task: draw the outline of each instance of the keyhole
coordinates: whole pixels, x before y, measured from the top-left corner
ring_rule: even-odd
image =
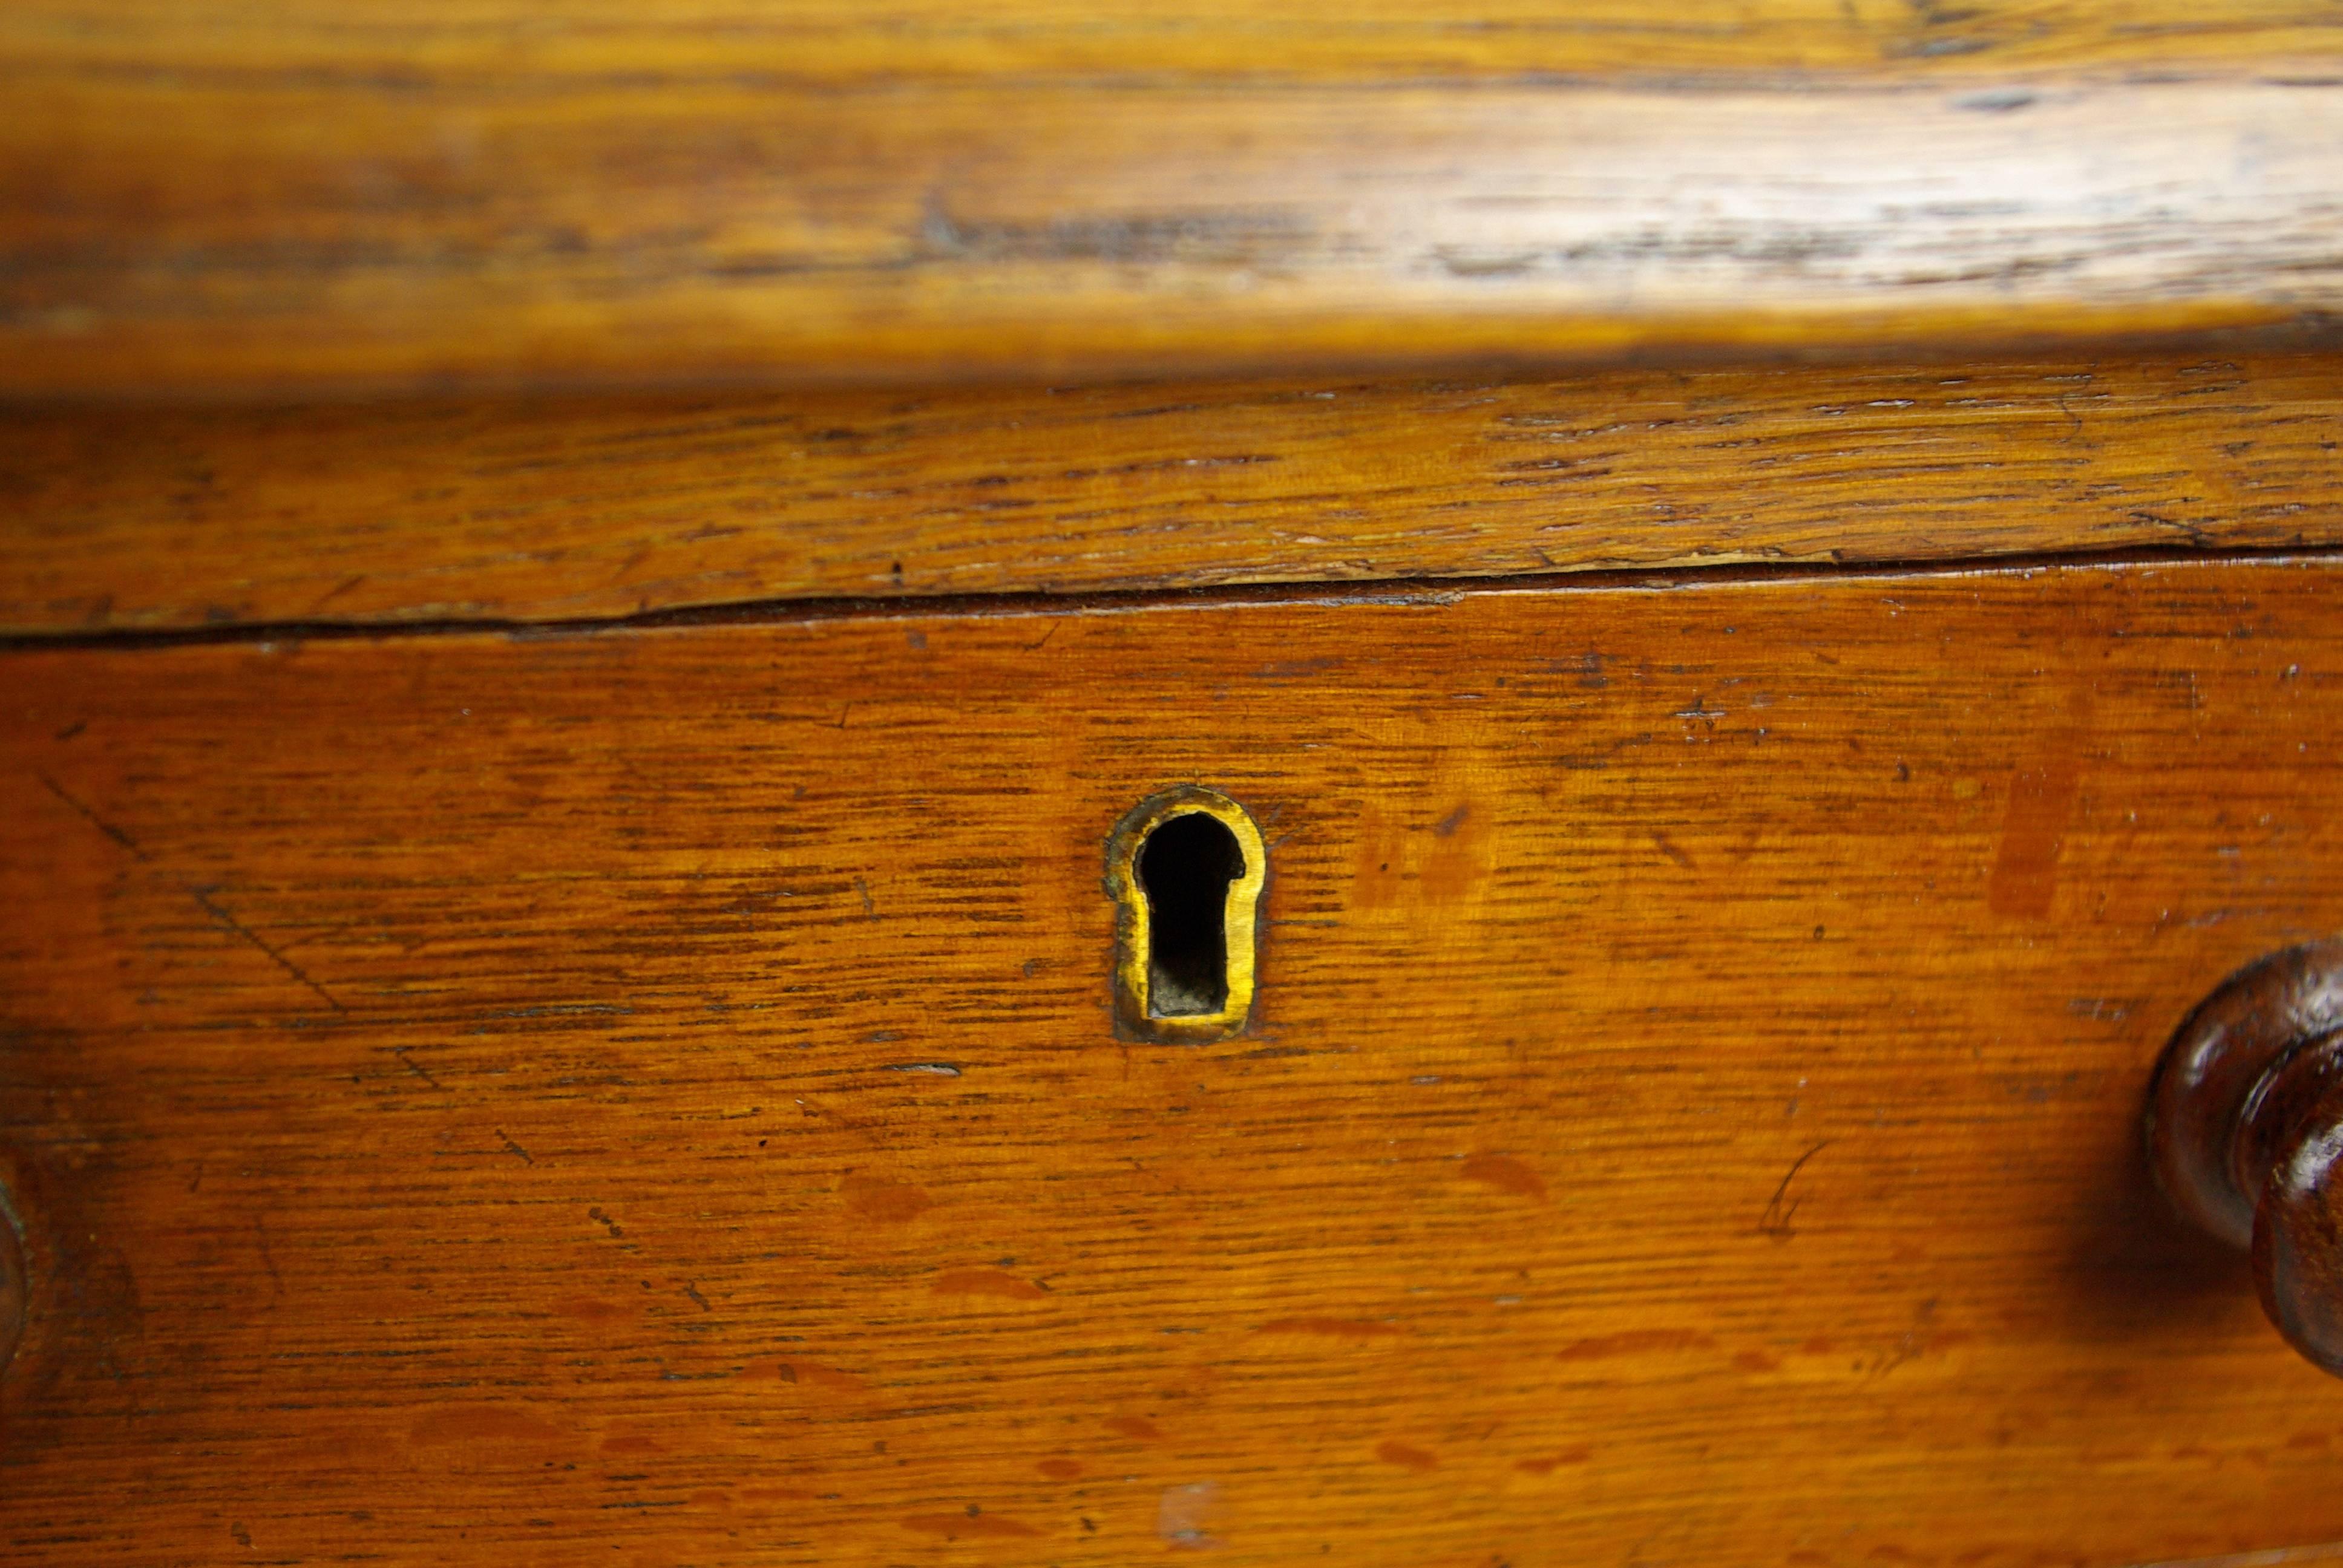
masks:
[[[1256,990],[1256,954],[1268,857],[1259,829],[1244,809],[1227,796],[1191,784],[1144,799],[1123,817],[1109,838],[1107,890],[1119,905],[1116,970],[1117,1030],[1126,1038],[1195,1042],[1224,1039],[1243,1030],[1251,1016]]]
[[[1200,811],[1171,818],[1148,834],[1137,859],[1138,879],[1148,900],[1150,934],[1148,1011],[1152,1018],[1175,1018],[1218,1014],[1226,1008],[1228,997],[1226,921],[1229,888],[1244,871],[1244,858],[1233,834],[1219,820]]]

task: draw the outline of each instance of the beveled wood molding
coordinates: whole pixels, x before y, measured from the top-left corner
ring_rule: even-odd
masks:
[[[2325,548],[2343,544],[2343,388],[2331,358],[2268,357],[1596,372],[1554,380],[1334,378],[1037,388],[840,389],[554,399],[427,399],[274,409],[49,408],[0,418],[0,632],[37,637],[267,625],[380,626],[473,620],[539,624],[797,600],[1035,592],[1083,593],[1763,564],[1909,563],[2063,553]]]
[[[2011,2],[1952,7],[1705,1],[1654,18],[1620,0],[1574,7],[1194,4],[1123,20],[1026,0],[982,8],[680,4],[648,21],[605,0],[415,6],[300,0],[268,13],[36,0],[0,15],[0,397],[184,397],[378,390],[1553,365],[1654,355],[1875,355],[2240,328],[2319,333],[2343,297],[2332,196],[2343,168],[2343,31],[2271,6],[2106,5],[2079,19]]]

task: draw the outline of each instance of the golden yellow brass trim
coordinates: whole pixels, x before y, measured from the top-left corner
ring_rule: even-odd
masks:
[[[1266,845],[1254,820],[1237,801],[1214,790],[1186,784],[1143,799],[1120,820],[1108,840],[1107,890],[1118,907],[1118,947],[1115,973],[1118,1031],[1130,1038],[1200,1043],[1226,1039],[1242,1031],[1249,1020],[1256,987],[1257,945],[1267,867]],[[1226,998],[1219,1012],[1157,1016],[1151,1007],[1150,965],[1151,931],[1149,903],[1137,871],[1139,855],[1151,834],[1170,820],[1192,814],[1207,815],[1229,829],[1242,857],[1243,870],[1229,883],[1225,907]]]

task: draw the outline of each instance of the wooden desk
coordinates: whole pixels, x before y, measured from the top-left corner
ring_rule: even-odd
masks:
[[[2334,32],[2277,10],[1794,7],[1324,10],[754,12],[303,7],[256,16],[40,2],[0,20],[19,113],[0,128],[0,1236],[24,1327],[0,1377],[0,1539],[13,1563],[1088,1563],[1994,1564],[2306,1562],[2343,1553],[2343,1394],[2263,1323],[2245,1262],[2176,1222],[2148,1181],[2138,1121],[2158,1051],[2224,974],[2338,926],[2342,388],[2331,347]],[[1233,801],[1264,853],[1250,1007],[1230,1030],[1167,1040],[1118,990],[1117,823],[1188,785]]]

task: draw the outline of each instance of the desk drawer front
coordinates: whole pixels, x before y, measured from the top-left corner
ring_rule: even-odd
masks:
[[[2147,1075],[2187,1007],[2246,959],[2343,924],[2334,780],[2343,745],[2343,568],[2318,562],[2034,571],[787,621],[535,638],[474,634],[7,653],[10,854],[0,867],[0,1146],[23,1222],[32,1310],[0,1395],[0,1533],[18,1563],[627,1553],[645,1562],[1126,1562],[1208,1543],[1227,1562],[2128,1562],[2335,1537],[2343,1397],[2263,1327],[2243,1268],[2164,1218],[2137,1149]],[[1259,821],[1271,859],[1250,1027],[1208,1046],[1118,1039],[1105,839],[1134,802],[1187,782],[1225,792]]]

